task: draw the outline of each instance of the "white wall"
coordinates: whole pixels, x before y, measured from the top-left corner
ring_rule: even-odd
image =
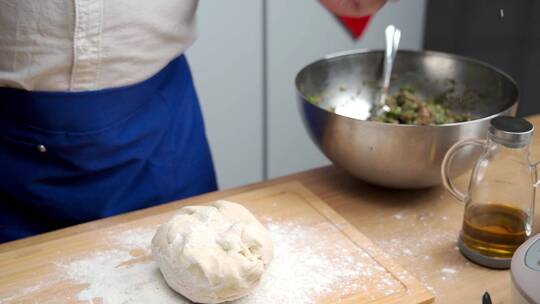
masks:
[[[199,1],[198,15],[199,37],[192,48],[188,49],[187,56],[190,63],[206,123],[206,129],[212,151],[220,188],[227,188],[261,180],[262,176],[262,55],[262,0],[229,0],[225,1]]]
[[[404,0],[389,3],[375,16],[361,41],[356,41],[351,38],[338,21],[315,0],[290,1],[286,0],[228,0],[224,1],[200,1],[198,13],[199,39],[187,53],[191,66],[206,121],[207,132],[214,157],[220,188],[228,188],[262,180],[263,176],[263,101],[264,84],[267,89],[268,149],[268,171],[270,178],[323,165],[329,163],[312,143],[303,127],[296,105],[293,79],[298,71],[308,63],[330,53],[358,48],[383,48],[383,28],[391,22],[402,29],[402,48],[419,49],[422,44],[425,0]],[[266,2],[267,34],[267,83],[263,84],[263,6]]]
[[[401,48],[420,49],[422,45],[425,0],[405,0],[388,3],[372,20],[363,37],[358,42],[352,39],[337,20],[316,1],[268,0],[268,97],[269,145],[268,158],[269,176],[274,177],[321,166],[329,163],[310,140],[302,123],[296,104],[294,84],[294,78],[299,70],[308,63],[333,52],[361,48],[384,48],[384,28],[389,24],[394,24],[402,30]]]

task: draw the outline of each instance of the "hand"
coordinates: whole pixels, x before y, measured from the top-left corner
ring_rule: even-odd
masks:
[[[319,0],[321,4],[334,13],[339,16],[350,17],[361,17],[372,14],[376,12],[385,4],[387,0]]]

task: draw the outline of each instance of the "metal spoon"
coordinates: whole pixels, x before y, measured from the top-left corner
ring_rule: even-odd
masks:
[[[376,115],[379,115],[390,110],[389,106],[386,103],[392,70],[395,57],[397,53],[398,48],[401,36],[401,31],[393,25],[388,25],[385,31],[386,45],[383,64],[382,84],[381,93],[379,97],[378,103],[375,105],[373,113]]]

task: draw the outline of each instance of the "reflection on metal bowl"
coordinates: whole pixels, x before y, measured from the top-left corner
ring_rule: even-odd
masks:
[[[458,141],[470,138],[485,138],[489,119],[498,115],[515,115],[518,102],[518,88],[514,81],[504,73],[484,63],[464,57],[431,51],[399,51],[397,55],[390,90],[390,95],[404,85],[413,86],[420,97],[425,98],[448,92],[450,85],[457,96],[464,97],[458,111],[469,113],[478,119],[460,123],[422,126],[389,124],[366,120],[372,105],[380,92],[376,84],[380,76],[383,51],[356,51],[332,55],[308,65],[299,72],[296,78],[296,85],[301,114],[308,132],[315,143],[332,162],[362,180],[378,185],[396,188],[422,188],[441,184],[440,171],[441,162],[448,149]],[[459,175],[471,167],[478,156],[474,150],[463,150],[455,162],[454,172]],[[316,96],[321,102],[313,103],[312,97]]]

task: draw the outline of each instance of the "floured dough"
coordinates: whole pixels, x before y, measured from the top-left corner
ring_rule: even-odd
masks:
[[[183,208],[168,222],[159,227],[152,241],[152,251],[164,277],[169,286],[190,300],[199,303],[219,303],[236,299],[245,296],[257,285],[273,254],[273,247],[269,232],[265,228],[247,209],[236,203],[225,201],[218,201],[208,206],[188,206]]]

